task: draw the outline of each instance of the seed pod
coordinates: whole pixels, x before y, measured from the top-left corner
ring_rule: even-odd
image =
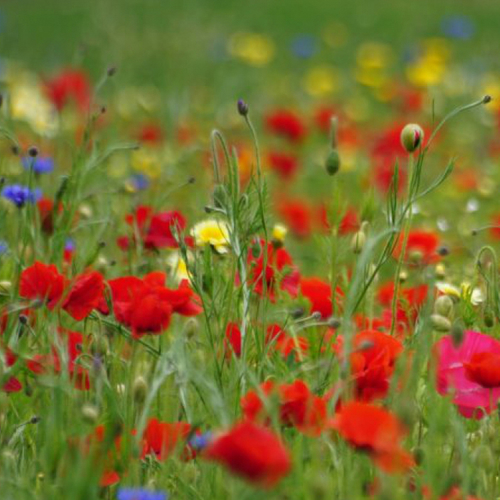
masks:
[[[402,129],[401,136],[401,143],[404,149],[409,153],[413,152],[422,145],[424,137],[424,133],[422,128],[416,124],[408,124]]]
[[[445,317],[438,314],[433,314],[430,318],[434,329],[437,331],[442,332],[448,332],[450,331],[452,327],[451,323],[448,318]]]
[[[325,163],[325,167],[328,174],[332,176],[336,174],[339,170],[341,165],[340,157],[338,152],[336,149],[332,149],[329,153],[326,159]]]

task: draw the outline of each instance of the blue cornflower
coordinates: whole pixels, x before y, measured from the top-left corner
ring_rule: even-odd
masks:
[[[50,157],[38,157],[34,158],[28,157],[23,157],[21,160],[23,167],[28,171],[33,164],[33,170],[36,174],[40,174],[49,173],[53,171],[54,167],[54,160]]]
[[[13,203],[19,208],[23,207],[27,203],[34,203],[41,198],[41,190],[38,188],[30,190],[27,186],[17,185],[11,185],[5,186],[2,190],[1,195]]]
[[[291,43],[291,51],[296,57],[306,59],[312,57],[317,51],[317,41],[315,37],[311,35],[299,35],[294,38]]]
[[[143,489],[137,488],[120,488],[117,493],[117,500],[167,500],[168,494],[164,492],[155,492]]]
[[[463,16],[451,16],[444,19],[442,23],[442,30],[444,34],[451,38],[460,39],[464,40],[472,37],[475,31],[475,27],[471,20],[467,17]]]
[[[213,433],[209,431],[207,432],[199,435],[195,435],[190,439],[188,444],[196,451],[200,451],[207,447],[211,440],[212,440],[213,434]]]
[[[147,189],[150,183],[149,179],[146,175],[139,173],[132,175],[130,181],[135,190],[138,190],[136,191]]]
[[[1,240],[0,241],[0,256],[7,253],[8,249],[8,246],[6,242]]]
[[[65,248],[64,246],[65,251],[72,252],[75,250],[76,246],[74,240],[70,238],[67,238],[65,244]]]

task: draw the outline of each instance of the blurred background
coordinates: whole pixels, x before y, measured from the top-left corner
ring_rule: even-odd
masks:
[[[198,112],[209,113],[241,96],[266,104],[299,101],[306,107],[309,99],[350,99],[375,93],[379,100],[387,100],[390,93],[389,83],[400,82],[426,88],[448,83],[456,94],[472,92],[494,80],[493,74],[500,70],[496,43],[500,13],[500,3],[494,0],[422,0],[406,2],[391,0],[326,1],[322,0],[253,1],[189,0],[15,0],[2,2],[0,18],[2,60],[22,60],[30,69],[48,75],[60,67],[73,66],[84,67],[96,80],[108,65],[119,66],[120,76],[116,83],[155,87],[163,104],[178,110],[194,106]]]

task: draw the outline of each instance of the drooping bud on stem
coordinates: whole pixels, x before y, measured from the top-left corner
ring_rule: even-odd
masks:
[[[248,115],[249,109],[248,105],[247,104],[243,99],[239,99],[237,102],[237,109],[239,114],[244,117]]]

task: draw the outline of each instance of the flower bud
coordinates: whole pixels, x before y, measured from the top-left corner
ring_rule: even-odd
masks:
[[[484,322],[487,327],[490,328],[494,326],[495,322],[495,320],[493,312],[491,308],[487,307],[484,312],[483,317]]]
[[[354,254],[358,254],[361,253],[365,245],[366,241],[366,235],[364,231],[362,230],[358,230],[354,235],[351,241],[351,249]]]
[[[419,125],[415,124],[408,124],[402,129],[401,136],[401,143],[404,149],[409,153],[413,152],[422,145],[424,137],[424,133],[422,129]]]
[[[453,301],[449,296],[445,295],[440,295],[437,299],[434,305],[434,310],[437,314],[442,316],[448,319],[452,319],[454,311],[454,305]]]
[[[433,314],[430,318],[434,329],[437,331],[446,333],[450,331],[452,327],[451,323],[448,318],[445,317],[438,314]]]
[[[134,381],[132,388],[133,396],[136,403],[141,404],[145,401],[147,395],[148,389],[148,384],[146,380],[143,376],[138,376]]]
[[[464,330],[463,326],[460,322],[456,321],[452,326],[451,332],[451,336],[454,347],[457,348],[462,344],[464,337]]]
[[[341,163],[339,154],[337,150],[336,149],[332,149],[328,155],[325,162],[325,167],[328,174],[332,176],[336,174],[340,168]]]
[[[238,113],[242,116],[247,116],[249,111],[249,108],[247,104],[244,100],[240,99],[237,102],[237,107]]]
[[[81,409],[81,413],[83,420],[87,423],[94,426],[97,421],[99,416],[99,412],[98,408],[93,405],[89,404],[84,404]]]

